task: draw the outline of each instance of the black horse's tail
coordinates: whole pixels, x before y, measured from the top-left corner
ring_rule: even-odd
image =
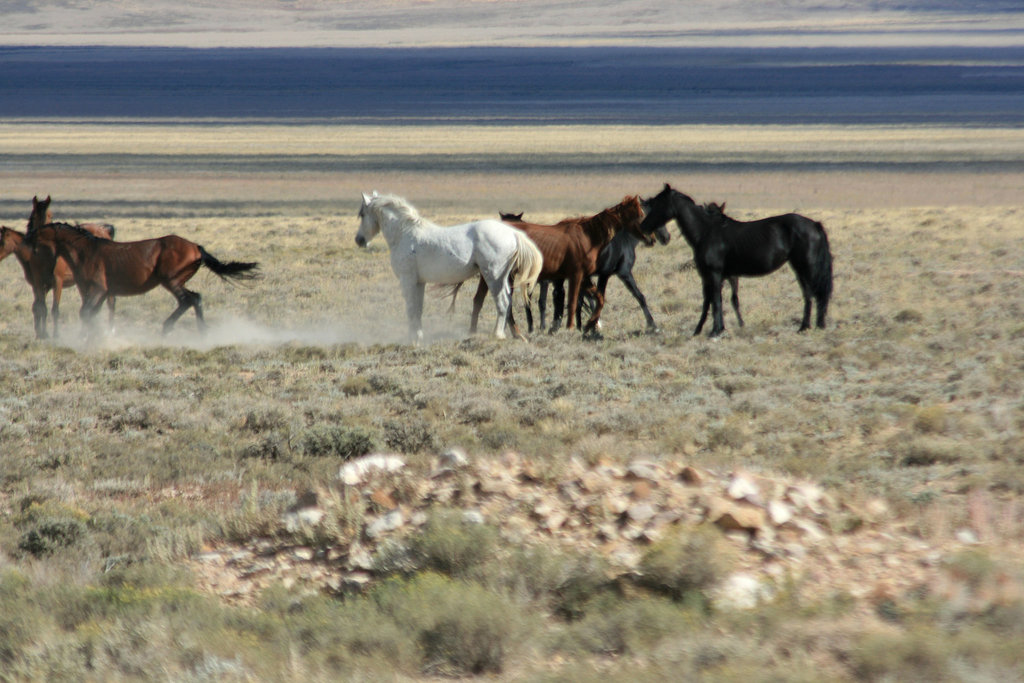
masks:
[[[258,270],[259,266],[257,262],[222,262],[211,255],[201,246],[197,245],[199,249],[201,257],[201,262],[209,268],[216,274],[223,279],[250,280],[260,277]]]
[[[814,223],[820,235],[820,239],[817,244],[817,253],[812,255],[813,271],[811,283],[814,295],[819,304],[819,312],[826,306],[831,297],[833,286],[832,258],[828,238],[823,226],[819,221]],[[819,318],[823,320],[824,315],[819,313]]]

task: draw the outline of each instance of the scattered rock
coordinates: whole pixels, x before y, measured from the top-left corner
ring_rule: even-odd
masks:
[[[379,472],[389,473],[398,471],[405,467],[405,461],[398,456],[392,455],[372,454],[355,459],[344,464],[339,470],[339,479],[348,486],[354,486],[363,482],[374,473]]]
[[[368,523],[365,530],[365,535],[370,539],[376,539],[382,536],[384,533],[396,530],[404,525],[404,518],[400,509],[396,508]]]
[[[696,468],[677,461],[634,460],[625,466],[606,461],[591,466],[574,459],[555,472],[543,460],[526,460],[511,451],[498,458],[470,458],[455,448],[435,459],[433,470],[409,466],[400,456],[375,454],[347,462],[339,470],[338,490],[303,491],[281,518],[284,533],[272,533],[239,546],[206,547],[192,558],[192,569],[210,591],[233,603],[256,604],[260,590],[275,583],[334,594],[364,592],[391,558],[390,544],[407,545],[440,506],[460,509],[464,524],[494,524],[504,545],[535,544],[602,553],[613,580],[636,572],[647,546],[680,528],[691,529],[702,523],[714,524],[736,548],[736,570],[712,597],[721,608],[748,609],[771,597],[771,585],[794,578],[821,598],[841,590],[865,601],[883,583],[894,596],[929,583],[928,577],[942,572],[950,552],[980,543],[979,535],[968,527],[953,531],[942,539],[915,536],[912,530],[883,523],[893,515],[887,503],[879,498],[839,505],[817,484],[737,471],[727,474]],[[320,550],[303,544],[309,530],[329,519],[338,523],[322,530],[332,535],[329,547]],[[858,525],[844,524],[847,517],[862,520]],[[840,576],[860,578],[840,582]]]
[[[469,461],[465,451],[459,448],[452,448],[445,452],[440,457],[440,462],[442,467],[454,469],[461,469],[469,466]]]

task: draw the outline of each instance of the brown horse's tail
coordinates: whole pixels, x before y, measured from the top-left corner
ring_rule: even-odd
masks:
[[[222,262],[211,255],[201,246],[197,245],[199,249],[201,257],[201,263],[209,268],[217,275],[223,279],[248,280],[256,279],[260,276],[258,271],[259,265],[255,262]]]

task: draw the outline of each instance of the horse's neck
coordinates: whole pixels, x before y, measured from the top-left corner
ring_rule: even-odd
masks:
[[[31,258],[33,250],[31,245],[27,244],[22,234],[11,230],[9,234],[9,238],[13,245],[7,253],[13,253],[18,260],[25,266]]]
[[[705,238],[710,228],[709,222],[702,219],[698,212],[696,205],[684,205],[680,207],[677,206],[674,217],[681,234],[690,246],[693,248],[697,247]]]
[[[607,218],[602,213],[593,218],[582,222],[581,225],[583,234],[589,239],[592,245],[600,248],[610,243],[615,236],[616,232],[608,228],[606,222]]]
[[[386,242],[392,250],[398,247],[404,239],[421,240],[439,227],[421,217],[414,219],[395,214],[388,214],[383,217],[385,222],[382,232]]]

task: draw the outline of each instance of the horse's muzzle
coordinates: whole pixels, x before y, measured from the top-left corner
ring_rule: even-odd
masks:
[[[367,242],[365,238],[361,235],[356,235],[355,240],[357,246],[362,247],[366,247]]]

